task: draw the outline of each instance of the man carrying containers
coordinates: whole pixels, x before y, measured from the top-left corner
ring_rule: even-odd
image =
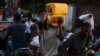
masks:
[[[61,42],[62,40],[63,42],[64,34],[63,30],[64,24],[64,18],[67,13],[68,13],[68,9],[67,4],[59,3],[49,3],[47,4],[46,5],[46,13],[44,17],[41,21],[42,21],[42,27],[43,25],[42,31],[41,35],[40,33],[41,39],[40,46],[37,52],[41,55],[39,56],[57,56],[58,52],[58,48]]]

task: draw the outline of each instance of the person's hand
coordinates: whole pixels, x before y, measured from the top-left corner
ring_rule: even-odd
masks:
[[[89,49],[88,52],[90,54],[94,54],[96,52],[92,49]]]
[[[57,21],[59,27],[60,25],[61,27],[61,25],[63,21],[60,17]]]
[[[44,13],[46,14],[43,16],[42,22],[45,22],[48,18],[48,13]]]

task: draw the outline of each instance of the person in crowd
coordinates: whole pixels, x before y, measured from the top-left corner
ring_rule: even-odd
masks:
[[[25,37],[27,40],[27,44],[30,45],[29,42],[30,44],[31,33],[31,29],[30,29],[32,24],[33,24],[32,20],[30,19],[32,19],[30,13],[24,13],[22,16],[21,23],[25,24],[26,28],[25,33]]]
[[[27,47],[27,45],[25,35],[26,26],[20,22],[21,18],[21,15],[18,13],[17,12],[14,16],[14,23],[8,27],[7,31],[7,35],[6,35],[5,39],[8,39],[10,37],[12,40],[11,39],[12,43],[12,47],[13,45],[12,50],[13,48],[12,53],[13,53],[12,56],[15,56],[16,51],[21,48]],[[10,56],[11,56],[11,55],[10,54]]]
[[[94,24],[95,26],[94,21],[94,17],[92,13],[87,13],[89,14],[84,14],[80,16],[79,17],[80,20],[84,22],[82,23],[86,22],[90,23],[91,27],[91,29],[92,39],[90,40],[94,40],[95,36],[95,31]]]
[[[38,49],[40,45],[40,40],[39,42],[40,38],[39,33],[39,28],[37,24],[36,23],[35,21],[34,23],[34,18],[32,21],[33,23],[31,27],[30,26],[31,34],[30,43],[30,47],[33,51],[33,55],[37,55],[37,49]]]
[[[91,39],[91,32],[90,34],[91,30],[91,25],[89,23],[85,22],[85,24],[84,22],[80,28],[80,31],[74,32],[67,41],[63,43],[63,47],[64,49],[62,50],[67,50],[67,55],[70,56],[87,56],[86,51],[86,47],[88,47],[90,39]]]
[[[59,18],[58,22],[57,20],[58,26],[59,27],[55,28],[51,26],[50,25],[47,21],[48,21],[47,16],[47,12],[44,16],[44,19],[43,17],[41,21],[42,23],[42,29],[40,35],[41,39],[40,46],[37,52],[39,52],[37,53],[41,55],[39,56],[57,56],[58,52],[58,48],[60,44],[61,41],[63,41],[64,35],[61,24],[62,22],[63,21]]]
[[[33,18],[32,21],[33,23],[30,28],[31,32],[31,36],[34,37],[35,36],[39,36],[39,27],[36,22],[35,23]]]
[[[93,40],[92,44],[89,49],[91,49],[89,51],[89,55],[91,56],[95,54],[97,52],[99,52],[100,46],[100,24],[98,24],[96,28],[95,26],[95,38]]]

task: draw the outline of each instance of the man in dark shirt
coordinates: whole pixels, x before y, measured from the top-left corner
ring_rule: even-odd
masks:
[[[72,34],[68,40],[63,44],[65,49],[66,47],[68,50],[67,51],[67,55],[70,56],[87,56],[86,52],[86,48],[88,45],[89,41],[91,38],[91,32],[90,34],[91,30],[90,31],[91,27],[89,23],[83,23],[82,27],[80,28],[81,30],[76,32]]]
[[[6,34],[6,39],[10,37],[11,37],[12,41],[13,50],[15,51],[16,50],[20,48],[28,47],[27,46],[26,39],[25,38],[25,34],[26,26],[24,24],[20,23],[21,17],[21,15],[17,13],[17,14],[14,15],[14,24],[12,24],[12,25],[8,27],[7,36]]]
[[[8,29],[8,33],[10,37],[11,35],[12,41],[14,48],[19,48],[27,46],[26,45],[26,40],[24,35],[26,34],[24,34],[25,30],[25,26],[22,24],[15,24],[11,25]]]

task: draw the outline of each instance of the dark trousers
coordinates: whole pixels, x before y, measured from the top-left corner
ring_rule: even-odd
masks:
[[[31,33],[26,33],[25,35],[27,42],[28,46],[30,43]]]

